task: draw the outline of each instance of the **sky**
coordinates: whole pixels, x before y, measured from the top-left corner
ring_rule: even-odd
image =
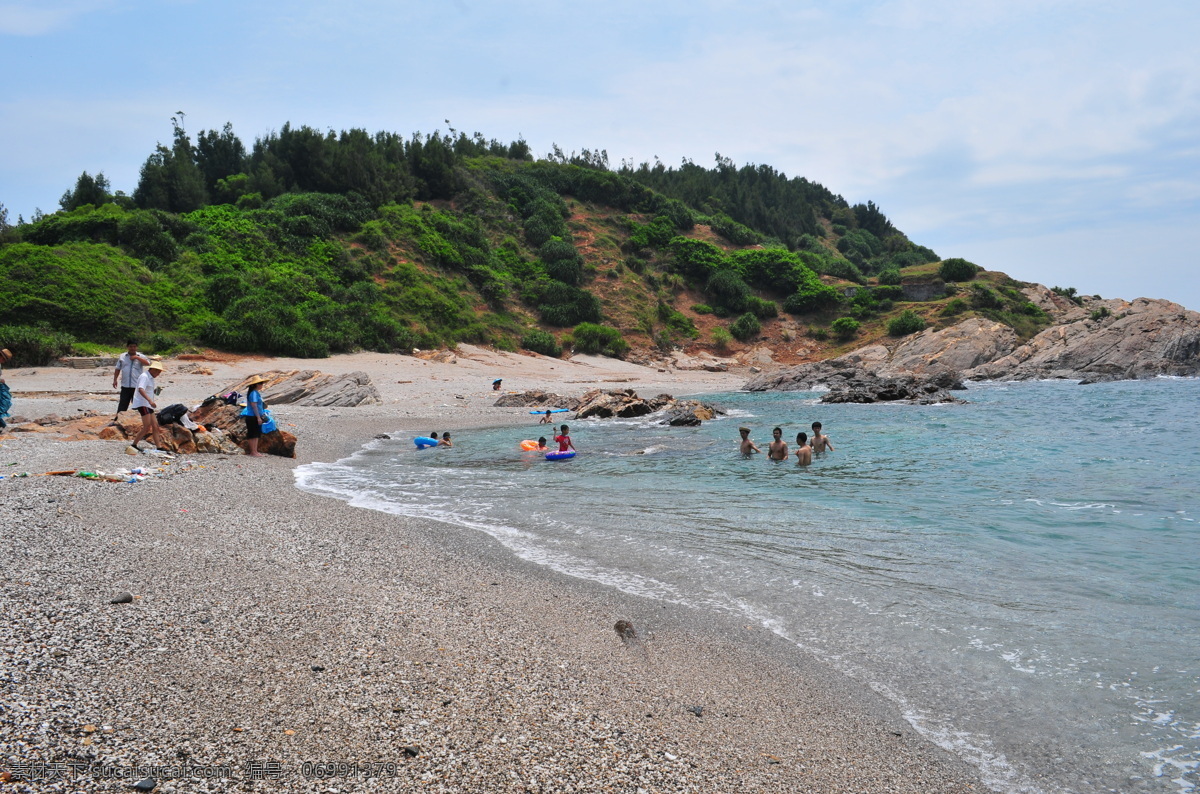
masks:
[[[82,171],[105,173],[113,188],[133,193],[141,166],[158,142],[170,142],[172,115],[182,110],[190,134],[230,123],[246,144],[288,122],[323,129],[430,133],[451,128],[507,142],[523,137],[540,157],[557,144],[565,151],[605,149],[611,161],[714,164],[717,153],[739,164],[760,163],[821,183],[851,203],[874,201],[913,242],[1023,279],[1110,297],[1165,297],[1200,311],[1200,6],[1193,0],[841,0],[837,2],[612,1],[602,4],[509,0],[227,2],[223,0],[0,0],[0,200],[14,220],[54,209]]]

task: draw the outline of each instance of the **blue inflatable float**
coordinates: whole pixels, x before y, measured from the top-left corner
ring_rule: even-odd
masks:
[[[438,445],[438,441],[428,437],[416,437],[413,439],[415,446],[419,449],[436,446]]]
[[[567,412],[570,410],[565,408],[559,408],[557,409],[549,409],[549,413],[553,413]],[[548,409],[543,409],[539,410],[532,410],[528,412],[531,414],[545,414]]]
[[[564,451],[552,451],[545,453],[545,460],[552,461],[566,460],[574,457],[577,453],[573,450],[568,450]]]

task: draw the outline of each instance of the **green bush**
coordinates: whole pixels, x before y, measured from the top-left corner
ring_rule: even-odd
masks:
[[[944,280],[950,282],[964,282],[973,280],[975,276],[982,268],[962,258],[952,258],[943,261],[938,270],[938,275]]]
[[[945,316],[953,316],[961,313],[965,311],[969,308],[967,302],[960,298],[952,298],[943,308],[941,313]]]
[[[877,278],[879,285],[899,285],[901,282],[901,275],[899,269],[895,268],[888,268],[883,270],[878,274]]]
[[[692,311],[698,314],[713,314],[713,307],[707,304],[699,303],[691,306]]]
[[[562,347],[551,333],[538,329],[531,329],[524,334],[521,341],[521,347],[544,355],[557,358],[562,355]]]
[[[1111,310],[1107,307],[1100,307],[1092,312],[1090,315],[1090,320],[1097,321],[1111,316]]]
[[[750,296],[747,301],[746,308],[757,317],[761,319],[773,318],[778,316],[778,305],[773,301],[762,299],[755,296]]]
[[[728,260],[721,249],[709,242],[678,236],[671,239],[668,249],[672,257],[673,267],[676,271],[693,278],[707,278],[712,272],[726,268]]]
[[[714,305],[723,307],[734,313],[745,310],[751,296],[749,287],[737,273],[731,270],[717,270],[711,274],[706,285],[706,293]]]
[[[899,337],[904,336],[924,330],[926,326],[925,319],[911,309],[903,312],[888,323],[888,335],[895,337]]]
[[[572,333],[575,350],[585,354],[598,354],[616,358],[622,357],[629,349],[629,345],[618,329],[591,323],[583,323],[575,327]]]
[[[973,283],[971,287],[970,301],[972,306],[976,308],[993,309],[998,309],[1004,307],[1003,299],[994,291],[982,283]]]
[[[55,331],[42,327],[32,327],[20,325],[0,326],[0,348],[7,348],[14,354],[10,367],[43,366],[57,359],[73,352],[74,340],[70,334]]]
[[[826,329],[817,327],[809,327],[807,334],[809,337],[819,341],[825,341],[829,338],[829,334]]]
[[[831,325],[831,329],[840,341],[848,341],[856,336],[860,327],[860,323],[855,319],[847,317],[835,319]]]
[[[761,331],[761,324],[758,318],[752,313],[747,312],[736,319],[730,326],[730,333],[740,341],[746,342],[758,336]]]
[[[723,352],[727,350],[733,339],[732,335],[726,328],[718,326],[712,330],[712,338],[714,346],[719,350]]]

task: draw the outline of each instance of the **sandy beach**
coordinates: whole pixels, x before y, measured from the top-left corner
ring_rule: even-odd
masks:
[[[746,373],[661,370],[587,356],[566,361],[461,347],[453,363],[370,353],[321,360],[253,359],[202,363],[212,374],[190,374],[169,360],[163,400],[191,404],[258,371],[368,372],[383,404],[350,408],[276,407],[276,418],[297,437],[297,459],[200,455],[165,466],[151,456],[127,456],[121,442],[64,442],[41,432],[0,434],[0,500],[3,624],[0,628],[0,764],[11,791],[124,791],[149,776],[158,792],[250,791],[641,792],[954,792],[986,790],[973,769],[920,737],[889,704],[759,626],[619,592],[523,562],[485,535],[467,529],[356,508],[295,489],[295,466],[347,456],[379,434],[450,430],[463,439],[472,427],[535,423],[524,408],[494,408],[493,378],[503,378],[503,392],[538,388],[573,396],[595,387],[689,395],[738,389]],[[16,414],[31,418],[115,409],[110,370],[45,368],[5,370]],[[150,465],[162,473],[134,485],[39,475],[56,469],[116,469]],[[627,643],[613,628],[621,620],[632,622],[640,641]]]

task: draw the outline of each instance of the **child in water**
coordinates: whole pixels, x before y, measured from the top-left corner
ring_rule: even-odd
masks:
[[[539,437],[537,441],[538,444],[537,451],[545,452],[548,449],[547,444],[547,439],[544,437]]]
[[[834,452],[834,448],[828,436],[822,435],[822,423],[818,421],[811,424],[813,435],[811,445],[814,452],[818,453],[822,453],[827,449]]]
[[[561,426],[560,434],[555,436],[554,440],[559,444],[559,452],[564,452],[570,450],[575,450],[569,434],[569,427],[565,424]]]
[[[449,431],[442,434],[442,438],[438,445],[439,446],[449,447],[453,447],[451,440]],[[436,438],[436,433],[434,437]]]

